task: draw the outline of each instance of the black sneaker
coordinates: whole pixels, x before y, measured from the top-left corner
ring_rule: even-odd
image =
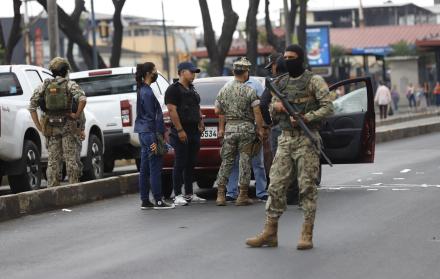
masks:
[[[268,195],[264,195],[264,196],[258,198],[259,201],[266,202],[268,199]]]
[[[156,210],[168,209],[172,209],[176,207],[175,206],[174,204],[169,204],[163,201],[164,200],[159,200],[158,202],[157,200],[153,208]]]
[[[146,201],[142,201],[141,208],[142,210],[151,209],[154,207],[154,206],[155,205],[148,200],[144,200]]]
[[[229,202],[235,202],[236,200],[236,198],[230,196],[226,196],[226,201]]]

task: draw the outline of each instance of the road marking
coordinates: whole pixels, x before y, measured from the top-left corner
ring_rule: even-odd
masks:
[[[365,189],[368,191],[376,191],[380,189],[390,189],[390,188],[395,191],[399,191],[400,190],[404,191],[413,189],[418,188],[425,188],[423,189],[432,188],[440,188],[440,185],[436,184],[401,184],[393,183],[389,184],[377,183],[376,184],[366,185],[353,185],[349,184],[345,185],[323,185],[318,189],[321,190],[346,190]]]
[[[374,184],[371,185],[375,186],[379,186],[384,184],[382,183],[378,183]]]
[[[377,191],[380,189],[374,188],[371,188],[367,189],[367,191]]]
[[[382,172],[374,172],[372,174],[377,175],[381,175],[384,173]]]
[[[362,182],[362,179],[358,179],[357,182]]]
[[[404,169],[399,172],[401,173],[406,173],[411,171],[411,169]]]
[[[403,188],[393,188],[392,191],[408,191],[411,189]]]
[[[398,177],[399,178],[393,178],[393,180],[404,180],[406,178],[402,178]]]

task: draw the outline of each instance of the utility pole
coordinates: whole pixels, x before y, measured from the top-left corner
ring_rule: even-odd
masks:
[[[51,59],[59,55],[59,36],[58,21],[57,4],[57,0],[48,0],[47,3],[48,25],[49,42],[50,48],[50,55]]]
[[[32,62],[31,56],[30,39],[30,33],[29,28],[30,28],[28,12],[28,1],[30,0],[24,0],[24,6],[25,10],[24,15],[24,28],[23,33],[25,48],[25,58],[26,64],[30,65]]]
[[[166,68],[167,74],[167,78],[169,82],[170,78],[170,72],[169,57],[167,39],[167,32],[165,20],[164,9],[163,0],[162,3],[162,14],[163,20],[162,18],[163,28],[164,39],[165,49],[165,56],[164,67]]]
[[[359,0],[359,27],[363,28],[364,26],[365,28],[365,23],[363,7],[362,0]]]
[[[291,36],[292,32],[290,24],[289,12],[288,1],[286,0],[284,0],[284,18],[285,34],[286,46],[290,45],[292,43],[292,39]]]
[[[92,30],[93,48],[93,65],[94,69],[97,69],[98,67],[98,59],[96,43],[96,24],[95,17],[94,4],[94,0],[91,0],[91,14],[92,20],[91,18]]]

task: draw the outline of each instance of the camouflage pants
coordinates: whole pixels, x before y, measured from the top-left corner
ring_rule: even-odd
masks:
[[[78,183],[80,174],[77,158],[78,147],[77,140],[77,136],[73,134],[66,134],[62,136],[55,136],[47,137],[48,161],[47,173],[48,187],[59,186],[60,184],[60,167],[62,167],[61,163],[63,159],[66,163],[67,174],[69,178],[69,184]]]
[[[76,159],[78,167],[79,177],[81,176],[83,169],[83,165],[81,160],[81,156],[82,142],[79,135],[76,135],[75,138],[77,149],[76,155]]]
[[[243,149],[246,145],[251,144],[254,140],[256,136],[255,133],[245,132],[238,132],[234,133],[225,133],[225,134],[221,150],[221,155],[222,161],[217,177],[217,185],[227,185],[234,163],[237,154],[240,154],[239,165],[239,185],[249,185],[251,177],[251,159],[250,155],[244,152]]]
[[[318,193],[316,183],[319,170],[320,160],[319,155],[307,137],[300,131],[295,130],[291,132],[283,132],[278,139],[278,148],[272,165],[270,171],[270,184],[268,190],[269,197],[266,206],[266,214],[271,217],[280,217],[286,208],[286,191],[291,183],[291,179],[298,179],[298,183],[300,194],[300,203],[304,212],[304,219],[314,222],[317,204],[317,195]],[[318,132],[314,132],[315,136],[319,137]]]

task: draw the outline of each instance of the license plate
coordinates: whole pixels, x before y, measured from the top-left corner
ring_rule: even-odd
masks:
[[[201,136],[202,139],[217,139],[218,132],[218,128],[216,127],[205,127],[205,129]]]

